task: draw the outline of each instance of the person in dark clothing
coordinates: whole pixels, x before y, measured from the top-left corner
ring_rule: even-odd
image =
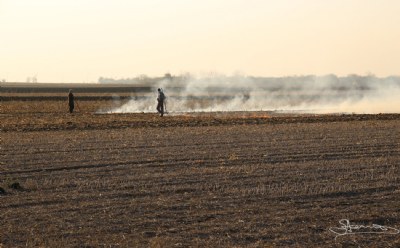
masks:
[[[165,96],[163,92],[159,87],[158,89],[158,93],[157,102],[158,102],[157,106],[157,110],[160,114],[161,118],[163,116],[164,112],[164,106]]]
[[[69,112],[72,113],[73,113],[74,107],[74,96],[72,92],[72,90],[69,90],[68,100],[69,104]]]

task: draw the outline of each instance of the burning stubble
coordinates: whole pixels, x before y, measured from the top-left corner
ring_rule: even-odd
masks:
[[[346,77],[339,77],[335,75],[317,76],[300,76],[271,78],[261,77],[212,75],[203,77],[185,76],[179,76],[161,80],[157,82],[153,90],[154,94],[141,97],[132,97],[127,103],[103,112],[116,113],[155,112],[156,96],[156,88],[163,88],[167,97],[166,106],[169,113],[190,112],[237,111],[270,111],[316,113],[395,113],[400,111],[400,77],[391,77],[381,78],[370,75],[366,76],[350,75]]]

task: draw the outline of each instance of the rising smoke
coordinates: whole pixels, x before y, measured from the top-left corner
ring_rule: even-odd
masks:
[[[196,77],[191,76],[167,78],[160,80],[154,85],[153,94],[145,96],[132,96],[131,101],[105,112],[113,113],[155,112],[157,88],[163,88],[167,98],[166,107],[168,112],[173,113],[185,112],[234,111],[270,111],[316,113],[400,113],[400,77],[393,77],[379,78],[371,75],[367,76],[350,75],[346,77],[339,77],[334,75],[318,76],[301,76],[273,78],[240,76],[214,76]]]

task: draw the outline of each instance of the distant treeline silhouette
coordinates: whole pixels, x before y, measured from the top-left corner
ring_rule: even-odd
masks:
[[[123,78],[117,79],[105,77],[100,77],[98,80],[99,83],[108,84],[112,83],[121,84],[143,84],[156,83],[163,80],[174,81],[182,81],[182,79],[186,76],[172,76],[171,74],[167,73],[162,77],[148,77],[147,75],[143,74],[136,77],[128,78]]]

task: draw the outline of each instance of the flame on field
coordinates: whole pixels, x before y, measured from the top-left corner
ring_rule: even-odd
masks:
[[[264,119],[268,118],[272,118],[271,117],[270,115],[262,114],[253,114],[249,115],[241,116],[243,118],[266,118]]]
[[[366,76],[351,75],[346,77],[339,77],[335,75],[319,76],[302,76],[271,78],[266,78],[243,76],[227,76],[214,75],[201,77],[177,77],[161,80],[154,85],[153,92],[141,97],[134,97],[123,105],[102,112],[116,113],[155,112],[156,106],[157,88],[163,88],[167,97],[166,104],[166,112],[171,113],[205,112],[256,111],[271,111],[285,113],[400,113],[400,77],[391,77],[381,78],[370,75]]]

